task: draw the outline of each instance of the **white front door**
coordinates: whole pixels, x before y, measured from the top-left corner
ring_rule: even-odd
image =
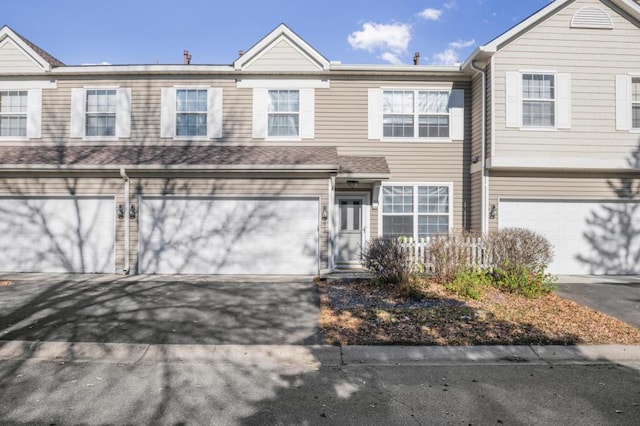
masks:
[[[365,197],[361,196],[338,196],[336,205],[337,209],[337,218],[336,222],[337,228],[336,255],[336,259],[338,266],[360,265],[362,249],[365,239],[364,209]]]

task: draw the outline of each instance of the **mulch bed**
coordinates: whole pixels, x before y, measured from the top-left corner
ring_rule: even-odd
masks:
[[[417,300],[402,297],[392,289],[374,284],[367,280],[318,281],[321,304],[320,325],[328,343],[338,345],[471,345],[556,344],[564,345],[587,344],[627,344],[640,345],[640,329],[553,294],[536,299],[531,299],[490,289],[481,301],[465,300],[451,294],[441,286],[436,284],[425,285],[424,296]]]

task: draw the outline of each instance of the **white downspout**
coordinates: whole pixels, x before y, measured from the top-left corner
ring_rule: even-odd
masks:
[[[471,66],[474,70],[482,75],[482,111],[481,152],[481,164],[482,168],[481,183],[481,231],[484,236],[488,231],[488,180],[486,164],[486,105],[487,101],[486,86],[486,71],[480,67],[476,66],[475,61],[471,61]]]
[[[120,175],[124,181],[125,210],[124,215],[124,265],[123,272],[125,275],[129,274],[130,268],[130,220],[129,216],[130,206],[130,182],[128,177],[124,168],[120,168]]]

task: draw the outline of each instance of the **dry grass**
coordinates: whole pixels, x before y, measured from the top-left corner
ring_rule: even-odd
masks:
[[[12,281],[6,280],[0,280],[0,287],[6,286],[10,286],[14,284]]]
[[[465,300],[451,294],[439,285],[432,284],[422,292],[422,301],[414,303],[399,296],[395,293],[365,281],[348,283],[335,281],[331,282],[318,282],[321,304],[320,325],[328,342],[337,345],[373,345],[383,344],[422,345],[467,345],[558,344],[563,345],[586,344],[640,344],[640,329],[553,294],[536,299],[530,299],[490,289],[482,301]]]

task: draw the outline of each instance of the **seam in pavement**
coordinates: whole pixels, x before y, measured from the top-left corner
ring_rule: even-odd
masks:
[[[143,352],[139,357],[138,359],[133,362],[133,365],[139,364],[145,357],[147,354],[149,350],[151,345],[149,344],[147,344]]]

